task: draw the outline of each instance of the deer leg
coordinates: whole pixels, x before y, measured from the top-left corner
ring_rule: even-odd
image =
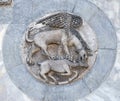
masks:
[[[33,54],[37,52],[35,51],[38,51],[38,48],[37,50],[34,44],[33,42],[28,52],[28,56],[27,56],[26,60],[29,65],[34,65],[34,63],[32,59]]]
[[[50,59],[51,59],[51,58],[47,50],[47,45],[43,45],[45,46],[41,46],[43,50],[41,51],[43,51],[42,54],[46,56]]]
[[[48,78],[46,77],[45,73],[40,72],[40,76],[44,78],[43,79],[47,82],[48,82]]]
[[[61,43],[58,47],[57,54],[57,59],[60,59],[58,60],[63,59],[64,59],[63,54],[63,45]]]
[[[63,36],[61,40],[64,50],[67,55],[69,55],[68,45],[67,41],[67,39],[68,41],[67,36]]]
[[[67,43],[63,43],[64,48],[65,52],[68,56],[70,55],[69,52],[67,45]]]
[[[64,65],[63,68],[65,69],[65,73],[62,73],[60,74],[64,76],[71,75],[71,73],[70,69],[68,65]]]
[[[74,76],[69,79],[69,81],[71,81],[75,79],[76,77],[77,79],[78,73],[77,71],[72,71],[76,74]]]
[[[40,48],[36,47],[38,48],[35,48],[32,52],[32,56],[40,50]]]
[[[71,75],[71,71],[67,71],[66,73],[61,73],[61,75],[66,76]]]
[[[67,69],[66,67],[66,73],[61,73],[61,75],[66,76],[72,75],[71,74],[71,72],[69,67],[69,65]],[[61,82],[57,83],[59,84],[64,84],[69,83],[69,80]]]
[[[51,72],[47,75],[56,83],[54,84],[58,84],[57,80],[52,76],[53,74],[53,72]]]

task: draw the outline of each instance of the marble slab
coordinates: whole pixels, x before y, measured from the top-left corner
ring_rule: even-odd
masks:
[[[116,57],[116,37],[114,29],[112,25],[107,18],[100,9],[93,4],[89,2],[86,0],[60,0],[62,1],[56,0],[33,0],[29,0],[30,2],[31,3],[27,3],[28,0],[14,0],[15,4],[13,7],[13,11],[11,10],[10,14],[12,14],[13,18],[9,15],[7,19],[7,17],[9,11],[8,10],[6,14],[4,14],[5,8],[4,8],[2,15],[2,20],[0,17],[0,23],[4,23],[5,20],[8,24],[9,18],[12,19],[12,24],[10,24],[6,32],[4,37],[2,50],[3,56],[3,61],[8,74],[9,74],[11,80],[15,85],[18,88],[34,101],[87,101],[91,101],[95,100],[102,101],[119,101],[119,96],[120,92],[117,92],[117,89],[119,89],[119,74],[120,74],[118,70],[119,66],[115,67],[117,69],[112,68]],[[20,46],[22,37],[29,23],[42,16],[45,14],[53,12],[58,10],[62,11],[63,10],[70,12],[74,11],[73,12],[77,15],[79,15],[84,18],[95,32],[97,34],[99,47],[98,54],[96,61],[96,62],[93,67],[85,77],[81,80],[77,82],[70,84],[62,86],[52,86],[44,84],[41,82],[39,82],[35,79],[32,76],[26,69],[25,65],[22,63],[20,53]],[[4,99],[1,101],[5,101],[7,100],[10,101],[15,101],[16,99],[20,99],[17,101],[19,101],[24,98],[19,98],[23,94],[17,95],[16,92],[12,91],[14,95],[12,96],[16,95],[18,97],[11,99],[12,97],[8,99],[5,99],[6,95],[3,95],[0,99]],[[105,82],[106,79],[110,73],[110,71],[113,69],[115,70],[113,75]],[[104,82],[106,83],[100,87],[100,85]],[[92,92],[97,89],[98,89],[96,93]],[[111,95],[116,95],[117,97],[116,98]],[[114,83],[110,83],[110,81],[114,81]],[[7,85],[8,81],[6,83],[7,87],[11,87]],[[117,82],[117,86],[113,84]],[[73,11],[74,5],[76,6],[74,10]],[[112,89],[116,87],[116,90]],[[23,100],[27,101],[29,100],[25,99]],[[3,13],[6,17],[4,18]],[[5,92],[7,92],[3,89],[4,93]],[[119,63],[119,59],[118,62],[116,63]],[[66,4],[71,4],[69,5]]]

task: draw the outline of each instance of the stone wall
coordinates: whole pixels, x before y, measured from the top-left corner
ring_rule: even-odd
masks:
[[[24,28],[32,21],[39,17],[40,12],[38,13],[39,10],[41,10],[40,5],[41,7],[40,3],[42,3],[45,1],[33,0],[35,1],[25,0],[14,0],[13,5],[5,7],[0,7],[0,51],[1,55],[0,53],[0,100],[3,101],[35,101],[28,97],[18,89],[19,87],[17,88],[11,80],[5,68],[5,67],[2,54],[2,47],[3,37],[5,34],[9,41],[9,34],[8,28],[9,29],[11,26],[13,30],[15,29],[14,28],[18,30],[14,31],[13,31],[13,33],[10,37],[13,38],[17,37],[15,36],[20,36],[18,32],[22,31],[20,30],[22,29],[24,33]],[[97,89],[88,95],[82,98],[78,99],[78,101],[96,101],[94,100],[103,101],[119,101],[120,99],[120,86],[119,88],[120,82],[120,1],[118,0],[88,0],[93,3],[101,9],[108,17],[111,21],[114,27],[115,27],[117,38],[117,55],[115,63],[110,74],[102,83]],[[70,9],[69,5],[74,6],[75,1],[73,0],[66,6],[65,3],[68,3],[68,1],[62,0],[61,3],[60,7],[58,7],[58,9],[60,8],[61,10],[64,9],[65,5],[67,10],[71,10]],[[5,56],[11,59],[17,59],[17,54],[14,54],[15,57],[10,57],[9,53]],[[15,47],[17,47],[17,43],[19,43],[19,41],[18,39],[14,39],[16,40],[10,42],[15,43],[16,43]],[[19,63],[14,62],[14,66],[19,67],[19,65],[22,63],[17,62]],[[45,5],[41,5],[47,9],[51,9]],[[111,48],[112,45],[108,43],[107,47],[108,46],[110,46]],[[89,12],[93,12],[94,9],[89,9],[93,11],[89,11]],[[10,47],[6,50],[11,51]],[[9,46],[10,43],[7,43],[5,44]],[[8,62],[11,62],[13,60],[8,60]],[[14,34],[18,34],[14,36],[11,36]],[[23,84],[25,82],[24,78],[23,80]],[[12,64],[8,64],[9,67]],[[109,60],[108,63],[109,65]],[[7,34],[6,32],[7,30]]]

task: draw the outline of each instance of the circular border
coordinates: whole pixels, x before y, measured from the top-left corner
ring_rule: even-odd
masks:
[[[28,30],[24,32],[24,33],[21,46],[22,50],[21,48],[21,53],[23,64],[25,64],[25,65],[30,73],[31,73],[32,76],[38,80],[44,82],[42,83],[46,83],[52,85],[66,85],[66,84],[74,82],[79,80],[83,78],[93,66],[97,56],[97,53],[96,55],[98,48],[97,50],[98,46],[97,44],[94,44],[94,48],[90,46],[92,51],[94,54],[94,55],[91,59],[91,56],[89,57],[90,61],[93,60],[92,63],[92,65],[88,65],[90,66],[84,70],[81,74],[79,74],[77,78],[73,79],[73,80],[66,83],[67,82],[64,83],[62,82],[58,82],[61,84],[56,84],[53,82],[48,83],[43,80],[45,79],[40,78],[35,74],[34,73],[26,62],[26,56],[28,55],[25,55],[27,51],[25,52],[26,49],[23,49],[27,46],[24,44],[27,44],[25,40],[25,35],[28,31],[30,26],[31,28],[35,23],[39,21],[39,20],[35,22],[32,22],[32,23],[28,25]],[[86,28],[91,29],[86,32],[91,35],[92,34],[90,33],[95,34],[94,32],[90,27],[84,20],[83,22],[84,24],[80,27],[85,27],[86,24],[87,26],[88,27]],[[95,42],[97,43],[97,40],[90,37],[92,41],[93,39],[94,41]],[[52,14],[52,15],[59,13],[59,12],[55,12],[53,13]],[[80,29],[82,28],[79,28],[78,32],[81,33]],[[96,35],[92,36],[96,38]],[[47,16],[46,15],[44,16],[43,17],[43,18]],[[47,14],[50,16],[51,14]],[[62,13],[63,13],[65,12],[60,12]],[[85,38],[85,37],[86,36],[82,37]],[[84,30],[83,32],[85,33]],[[93,41],[92,43],[93,46]],[[90,42],[90,39],[89,40]]]
[[[40,101],[44,100],[47,101],[49,98],[49,101],[59,101],[59,99],[63,101],[74,101],[79,99],[87,95],[100,86],[100,85],[105,79],[109,74],[113,66],[116,56],[116,46],[117,48],[116,39],[116,35],[113,26],[105,15],[101,10],[91,3],[85,0],[79,0],[76,5],[75,9],[74,10],[74,14],[81,16],[90,26],[95,32],[97,35],[98,45],[99,43],[98,51],[98,55],[95,63],[92,69],[86,74],[82,80],[77,81],[70,84],[64,85],[55,86],[42,83],[43,82],[38,82],[27,70],[25,66],[22,62],[22,60],[20,54],[20,45],[22,40],[23,32],[24,34],[26,27],[27,29],[27,25],[23,24],[11,24],[8,29],[4,37],[3,43],[3,47],[2,49],[4,62],[5,66],[10,77],[17,87],[20,89],[30,97],[36,100],[36,101]],[[59,5],[63,3],[64,2],[58,2],[49,0],[47,3],[43,1],[38,8],[35,13],[40,14],[39,17],[45,14],[55,12],[59,10],[66,10],[71,13],[72,8],[72,4],[74,4],[74,1],[72,0],[68,2],[67,1],[67,5],[71,5],[70,7],[68,6],[66,7],[65,5],[61,6]],[[33,19],[35,18],[36,20],[36,14],[33,13]],[[45,5],[45,7],[44,8],[41,6]],[[55,4],[55,5],[52,4],[56,3]],[[43,12],[42,14],[40,13]]]

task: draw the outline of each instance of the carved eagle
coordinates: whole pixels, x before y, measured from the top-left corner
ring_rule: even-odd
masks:
[[[82,18],[76,15],[75,15],[68,13],[64,12],[66,13],[63,13],[59,12],[61,13],[56,13],[52,15],[47,16],[43,18],[38,21],[37,21],[36,25],[37,24],[43,23],[41,24],[54,28],[65,28],[63,29],[70,28],[77,28],[82,26],[83,22]]]
[[[33,28],[38,28],[40,31],[42,30],[46,30],[44,29],[40,29],[42,28],[39,29],[39,24],[41,25],[41,24],[45,26],[47,26],[51,28],[65,29],[65,30],[68,35],[68,30],[73,29],[74,29],[78,28],[82,26],[83,22],[82,18],[80,16],[74,15],[70,13],[64,12],[57,12],[59,13],[50,14],[52,15],[45,16],[42,18],[36,21],[34,27],[32,25],[32,28],[30,28],[30,29],[26,35],[26,41],[30,42],[34,41],[29,39],[29,34],[30,36],[31,30],[35,29]]]

